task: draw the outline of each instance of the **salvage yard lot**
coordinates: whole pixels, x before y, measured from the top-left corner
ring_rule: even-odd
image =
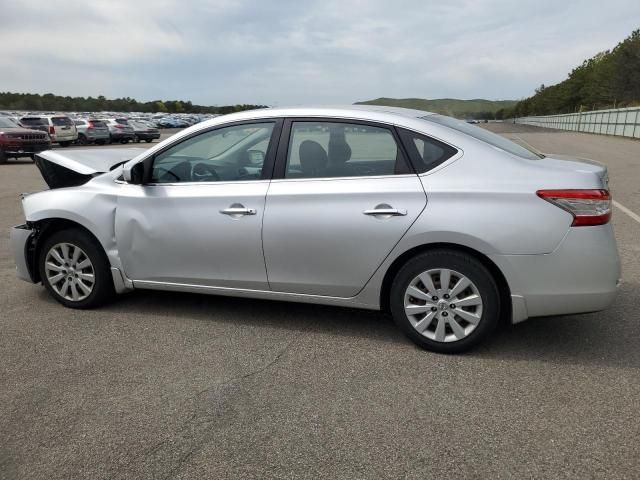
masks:
[[[33,163],[22,161],[0,166],[0,225],[6,233],[0,245],[0,458],[0,478],[375,478],[384,477],[569,478],[592,477],[637,478],[640,462],[640,224],[616,207],[613,218],[623,266],[623,284],[617,301],[607,312],[532,320],[501,331],[481,348],[462,356],[444,356],[419,350],[381,313],[329,307],[221,297],[138,291],[121,297],[103,309],[88,311],[67,310],[48,296],[43,288],[16,280],[7,238],[9,226],[24,222],[18,195],[46,187]],[[614,200],[640,214],[640,141],[548,130],[507,124],[490,124],[485,127],[544,151],[590,158],[608,164]]]

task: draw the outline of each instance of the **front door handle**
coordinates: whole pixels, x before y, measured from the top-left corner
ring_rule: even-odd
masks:
[[[386,205],[383,207],[379,206],[373,209],[363,211],[363,214],[373,216],[407,216],[407,209],[400,209],[392,208]]]
[[[220,213],[234,217],[239,217],[247,215],[256,215],[257,210],[252,208],[247,208],[240,204],[234,204],[229,207],[220,211]]]

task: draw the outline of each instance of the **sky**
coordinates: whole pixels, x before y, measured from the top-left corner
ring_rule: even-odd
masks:
[[[616,45],[640,25],[640,1],[634,0],[352,0],[102,0],[84,1],[0,0],[0,91],[81,96],[131,97],[141,101],[180,99],[202,105],[255,104],[271,105],[338,104],[383,97],[520,99],[531,95],[537,86],[557,83],[585,59]]]

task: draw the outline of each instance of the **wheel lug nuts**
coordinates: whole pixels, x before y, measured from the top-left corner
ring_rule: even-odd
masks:
[[[444,294],[443,298],[445,299],[449,299],[450,298],[448,294]]]
[[[437,307],[433,306],[435,307],[431,307],[431,311],[434,312],[438,311],[437,310]]]
[[[447,312],[443,312],[442,315],[443,317],[447,317],[448,315],[448,313]]]
[[[432,299],[433,301],[437,301],[438,299],[438,297],[437,296],[433,296]]]
[[[456,307],[456,305],[454,304],[450,304],[450,308],[453,309],[457,308]]]

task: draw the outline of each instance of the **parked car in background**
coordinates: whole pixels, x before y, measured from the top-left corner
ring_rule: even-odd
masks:
[[[20,124],[27,128],[41,130],[47,132],[51,142],[59,144],[65,148],[78,139],[78,135],[76,127],[71,118],[65,115],[28,115],[20,118]]]
[[[152,126],[148,123],[144,121],[138,120],[129,120],[129,125],[133,127],[134,131],[134,137],[133,141],[137,143],[141,141],[145,141],[149,143],[156,139],[160,139],[160,133],[158,129]]]
[[[25,127],[47,132],[52,143],[57,143],[66,148],[78,139],[78,132],[74,123],[67,115],[27,115],[20,118],[20,124]]]
[[[19,125],[14,121],[7,117],[0,116],[0,164],[6,163],[9,158],[29,157],[33,159],[33,154],[50,148],[51,143],[47,133],[39,130],[28,129]]]
[[[113,142],[127,143],[134,140],[135,135],[134,130],[132,126],[128,124],[128,120],[124,118],[113,118],[104,120],[109,130],[110,134],[110,141]]]
[[[22,197],[26,223],[12,229],[11,240],[19,277],[31,282],[42,282],[53,298],[69,308],[93,308],[105,302],[116,292],[141,289],[193,292],[314,303],[389,311],[400,328],[418,345],[439,352],[461,352],[485,340],[502,320],[516,324],[530,317],[595,312],[613,303],[620,280],[620,266],[611,217],[612,206],[606,167],[591,162],[545,157],[488,131],[442,115],[390,107],[350,106],[339,108],[262,109],[223,116],[182,131],[150,149],[102,149],[96,152],[41,152],[35,160],[51,190]]]
[[[110,142],[110,134],[109,129],[104,121],[96,119],[75,119],[74,121],[78,134],[78,138],[77,143],[82,145],[95,143],[100,145],[105,144]]]

